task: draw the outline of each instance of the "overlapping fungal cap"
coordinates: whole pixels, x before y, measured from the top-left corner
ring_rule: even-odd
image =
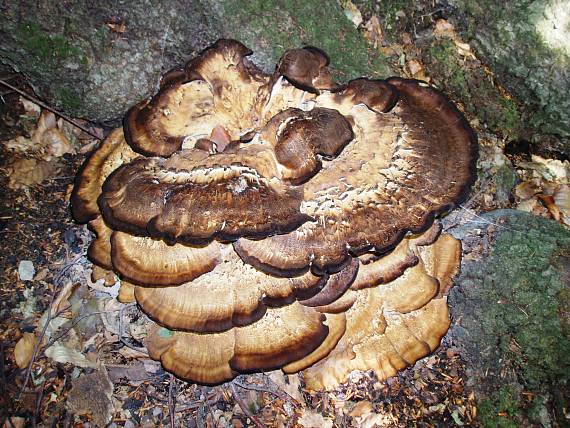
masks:
[[[313,388],[330,388],[346,380],[351,370],[374,370],[381,379],[432,351],[449,326],[445,296],[459,265],[460,246],[451,236],[441,234],[434,218],[463,199],[473,179],[476,144],[472,132],[458,110],[439,92],[417,81],[394,78],[385,81],[358,79],[341,86],[333,81],[326,54],[314,47],[286,51],[272,75],[262,73],[247,59],[251,51],[237,41],[221,40],[186,65],[165,75],[158,94],[132,108],[124,119],[124,138],[121,130],[114,131],[86,162],[78,176],[72,198],[73,212],[79,222],[87,222],[96,235],[87,254],[95,264],[118,274],[126,284],[120,297],[124,302],[134,299],[153,322],[146,343],[151,357],[160,360],[166,369],[187,380],[210,384],[225,382],[238,374],[281,368],[288,373],[306,369],[307,384]]]

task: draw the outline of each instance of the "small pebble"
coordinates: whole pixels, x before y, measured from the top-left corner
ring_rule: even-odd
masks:
[[[136,428],[136,426],[131,420],[127,420],[126,422],[125,420],[124,428]]]
[[[31,281],[34,277],[35,273],[35,269],[32,261],[26,260],[22,260],[19,264],[18,269],[18,273],[20,280],[25,281]]]

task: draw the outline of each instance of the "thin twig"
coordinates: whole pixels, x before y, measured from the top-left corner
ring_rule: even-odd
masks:
[[[38,396],[36,400],[36,404],[33,416],[32,417],[32,426],[36,428],[36,421],[40,411],[41,403],[43,398],[45,386],[46,381],[44,379],[41,386],[38,391]]]
[[[33,365],[37,356],[41,343],[46,332],[49,324],[52,318],[52,310],[53,306],[56,296],[56,289],[52,294],[50,304],[48,308],[45,322],[41,332],[35,342],[31,358],[26,370],[25,376],[16,401],[19,401],[24,390],[27,386],[31,373]]]
[[[30,361],[27,367],[23,383],[20,389],[16,400],[19,401],[23,392],[27,386],[31,373],[33,365],[37,356],[42,340],[53,317],[54,317],[53,308],[57,296],[61,290],[58,290],[58,286],[60,285],[60,281],[69,270],[82,259],[85,257],[83,256],[78,256],[70,263],[63,266],[55,277],[54,280],[55,289],[54,289],[46,315],[46,319],[42,330],[35,343]]]
[[[14,91],[38,105],[43,108],[51,112],[85,132],[97,140],[101,140],[102,139],[90,130],[74,120],[68,116],[60,112],[41,101],[35,97],[8,83],[4,80],[0,79],[0,84],[4,85]]]
[[[125,309],[130,306],[134,306],[132,304],[125,305],[120,308],[119,317],[119,338],[121,342],[122,343],[129,348],[142,353],[148,355],[148,353],[146,349],[141,347],[137,347],[131,344],[123,337],[124,333],[123,320],[123,314]]]
[[[271,389],[270,387],[266,387],[261,385],[253,384],[246,384],[241,382],[234,378],[233,383],[243,389],[252,390],[260,392],[264,392],[269,393],[277,397],[285,400],[289,402],[296,407],[300,406],[299,402],[289,394],[276,388],[277,389]]]
[[[4,364],[4,343],[0,341],[0,394],[4,394],[6,387],[5,367]]]
[[[232,396],[246,416],[252,420],[256,427],[261,428],[265,428],[265,425],[255,416],[253,414],[249,409],[246,404],[240,396],[233,382],[230,382],[229,384]]]
[[[171,373],[169,378],[170,380],[168,402],[169,413],[170,425],[171,428],[175,428],[175,401],[174,392],[175,382],[176,382],[175,378]]]

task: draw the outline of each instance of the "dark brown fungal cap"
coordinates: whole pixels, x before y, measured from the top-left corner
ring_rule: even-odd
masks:
[[[317,274],[333,271],[344,264],[348,256],[372,250],[382,253],[394,248],[408,231],[421,232],[431,225],[435,216],[446,211],[455,204],[463,201],[475,177],[476,140],[466,121],[456,108],[440,93],[415,81],[394,78],[387,82],[398,91],[398,101],[389,113],[377,113],[361,103],[354,104],[354,93],[349,89],[336,93],[323,93],[317,97],[317,107],[333,108],[352,120],[355,139],[344,148],[340,155],[326,164],[321,171],[305,184],[302,211],[315,219],[291,233],[269,237],[261,241],[241,240],[236,246],[236,250],[244,260],[267,272],[281,271],[284,275],[310,268]]]
[[[398,92],[394,86],[384,81],[366,79],[363,78],[350,81],[346,87],[342,88],[342,93],[341,97],[352,97],[352,103],[357,104],[361,103],[366,105],[370,109],[380,113],[385,113],[389,111],[394,107],[398,100]]]
[[[335,87],[332,77],[328,68],[329,58],[327,54],[319,48],[309,46],[299,49],[292,49],[285,52],[278,63],[275,74],[283,76],[295,85],[304,90],[311,92],[318,92],[319,90],[330,89]]]
[[[293,230],[309,218],[299,211],[301,200],[299,189],[292,188],[272,179],[271,160],[263,156],[262,151],[252,150],[250,154],[240,152],[235,154],[220,154],[206,158],[208,154],[200,150],[189,150],[167,160],[159,158],[140,159],[117,170],[106,182],[99,202],[102,213],[108,224],[115,229],[144,236],[148,235],[171,243],[178,242],[201,245],[215,238],[223,240],[234,240],[241,236],[261,236]]]
[[[84,223],[95,219],[100,215],[97,203],[97,199],[101,191],[102,184],[110,173],[124,163],[127,163],[137,156],[126,143],[121,129],[114,129],[104,141],[88,158],[84,163],[76,176],[75,183],[71,196],[71,205],[72,213],[77,222]]]
[[[268,142],[274,147],[276,159],[282,167],[282,179],[296,185],[301,184],[315,175],[320,169],[322,165],[319,155],[330,159],[336,157],[353,138],[352,127],[345,117],[335,110],[323,108],[315,108],[307,112],[292,107],[274,116],[260,134],[261,139]]]
[[[331,304],[342,296],[350,287],[356,279],[359,269],[359,259],[353,258],[345,268],[339,272],[330,276],[330,278],[323,289],[317,294],[309,299],[301,300],[300,303],[306,306],[314,307]]]
[[[247,127],[258,110],[258,89],[269,81],[269,76],[264,75],[244,58],[252,52],[239,42],[231,40],[220,40],[186,65],[185,71],[176,70],[167,74],[158,93],[150,99],[144,100],[129,111],[124,121],[125,134],[128,142],[135,151],[148,156],[159,156],[168,157],[181,148],[186,139],[196,139],[196,134],[206,137],[216,125],[230,125],[238,131],[243,126]],[[233,139],[237,139],[239,135],[232,135]]]

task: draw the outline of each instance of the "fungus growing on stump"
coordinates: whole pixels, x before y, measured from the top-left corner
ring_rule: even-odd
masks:
[[[77,221],[88,223],[96,235],[87,253],[94,264],[117,273],[126,284],[121,297],[125,302],[134,299],[151,319],[146,343],[150,356],[181,378],[210,385],[226,381],[239,374],[282,368],[287,374],[304,370],[309,388],[332,388],[348,379],[350,371],[373,369],[382,380],[434,350],[450,325],[445,296],[460,265],[460,245],[452,236],[443,234],[435,218],[464,199],[475,177],[476,140],[461,113],[438,91],[418,81],[395,78],[384,80],[357,79],[343,85],[334,82],[325,52],[312,47],[286,51],[272,75],[261,72],[246,57],[252,52],[237,41],[221,40],[186,65],[165,75],[157,94],[133,107],[124,119],[124,130],[114,130],[79,171],[72,197],[72,208]]]

